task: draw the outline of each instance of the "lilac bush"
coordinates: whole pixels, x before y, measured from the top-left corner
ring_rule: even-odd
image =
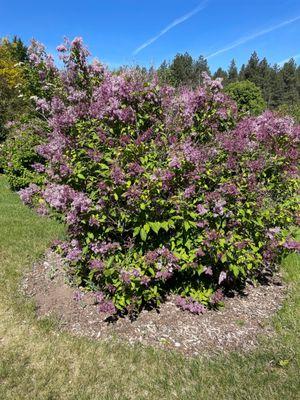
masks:
[[[30,50],[31,59],[40,73],[42,97],[34,99],[38,110],[49,126],[42,135],[45,140],[35,149],[43,161],[41,166],[33,166],[42,177],[40,185],[30,185],[19,193],[23,201],[63,220],[68,228],[69,240],[57,246],[57,251],[63,254],[68,263],[68,273],[76,284],[97,292],[100,310],[111,313],[135,312],[145,305],[157,305],[170,292],[178,296],[177,305],[196,314],[216,305],[222,300],[224,291],[257,277],[267,268],[273,269],[284,252],[297,246],[289,236],[291,227],[296,222],[297,202],[297,170],[300,127],[289,117],[280,117],[268,111],[260,116],[238,120],[236,105],[223,93],[220,79],[214,81],[204,74],[204,85],[194,90],[159,85],[154,74],[147,79],[137,71],[125,70],[119,73],[110,72],[98,61],[89,62],[89,53],[79,37],[71,42],[67,41],[57,48],[65,68],[58,70],[49,57],[45,56],[36,43]]]

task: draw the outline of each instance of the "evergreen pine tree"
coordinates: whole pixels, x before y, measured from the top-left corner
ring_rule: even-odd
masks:
[[[170,80],[170,71],[169,66],[166,60],[164,60],[160,66],[157,71],[158,77],[161,83],[165,84],[166,83],[171,83]]]
[[[300,100],[299,95],[297,88],[297,67],[295,61],[292,59],[285,63],[280,72],[281,78],[282,76],[283,86],[283,103],[290,105],[296,104],[299,100]]]
[[[14,58],[20,62],[23,62],[28,61],[27,49],[27,45],[26,47],[23,42],[19,37],[15,36],[14,37],[11,43],[11,51],[13,55]]]
[[[267,58],[263,58],[260,62],[258,66],[259,68],[259,83],[258,85],[261,89],[263,97],[268,107],[270,107],[269,106],[271,102],[271,68],[266,59]]]
[[[268,107],[277,109],[279,105],[282,104],[283,94],[284,89],[282,77],[280,73],[280,69],[277,63],[270,70],[270,97]]]
[[[253,52],[244,70],[244,79],[250,81],[254,83],[258,86],[260,87],[260,75],[259,60],[258,56],[256,52]]]
[[[230,64],[228,71],[228,83],[232,83],[238,81],[238,71],[236,65],[235,60],[233,59]]]
[[[193,59],[187,52],[184,54],[177,54],[170,65],[170,77],[171,81],[175,86],[186,85],[192,85],[194,80],[194,64]]]
[[[216,72],[214,73],[213,77],[214,79],[218,78],[222,78],[223,80],[223,85],[226,85],[228,77],[228,75],[226,71],[221,68],[218,68]]]
[[[297,89],[299,100],[300,98],[300,66],[298,66],[296,72]]]
[[[202,73],[205,72],[211,75],[207,60],[203,57],[205,56],[200,55],[198,59],[198,60],[195,61],[194,66],[195,75],[194,78],[194,82],[196,85],[202,83]]]
[[[239,72],[238,80],[240,81],[245,80],[245,64],[242,64],[241,68]]]

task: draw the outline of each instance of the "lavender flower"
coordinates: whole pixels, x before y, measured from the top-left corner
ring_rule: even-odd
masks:
[[[191,297],[184,298],[179,296],[177,296],[176,301],[176,305],[184,311],[188,311],[194,314],[203,314],[206,310],[205,306],[198,302],[193,300]]]
[[[208,267],[205,267],[203,271],[205,275],[209,276],[213,276],[213,271],[211,266],[206,266]]]
[[[29,204],[30,205],[34,196],[40,192],[40,188],[35,184],[30,184],[27,188],[23,189],[22,189],[18,192],[21,199],[25,204]]]
[[[197,207],[197,211],[201,216],[206,214],[208,211],[202,204],[198,204]]]
[[[300,242],[294,241],[292,240],[288,240],[290,241],[286,241],[283,246],[287,249],[292,250],[300,251]]]
[[[121,245],[117,242],[95,242],[90,245],[92,251],[96,254],[102,254],[104,255],[113,252],[119,248],[120,246]]]
[[[123,270],[122,272],[121,270],[120,277],[121,281],[127,285],[129,285],[131,282],[131,274],[128,272]]]
[[[115,314],[117,311],[117,310],[113,302],[114,301],[108,300],[104,300],[99,304],[98,308],[99,312],[102,312],[111,315]]]
[[[221,271],[219,275],[218,283],[219,285],[223,283],[226,279],[227,277],[227,273],[225,271]]]
[[[97,259],[93,259],[91,260],[90,260],[89,264],[91,269],[98,270],[98,271],[102,271],[104,269],[104,265],[102,261]]]
[[[195,185],[193,185],[189,186],[189,187],[185,189],[183,196],[187,199],[191,197],[195,194]]]
[[[83,296],[83,293],[79,291],[75,291],[74,294],[73,299],[78,302],[82,300]]]
[[[216,304],[220,303],[224,299],[224,295],[221,289],[217,289],[217,291],[212,295],[210,300],[211,304],[215,305]]]
[[[32,166],[32,168],[36,171],[40,173],[43,173],[45,170],[45,168],[43,164],[39,163],[34,163]]]

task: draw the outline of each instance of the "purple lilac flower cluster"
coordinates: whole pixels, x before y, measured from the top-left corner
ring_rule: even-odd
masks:
[[[187,298],[182,297],[178,296],[176,299],[176,305],[180,308],[185,311],[188,311],[194,314],[203,314],[206,310],[206,308],[200,303],[192,299],[191,297]]]
[[[179,260],[173,254],[170,250],[165,247],[162,247],[154,251],[150,251],[145,254],[146,263],[156,265],[157,271],[155,275],[155,279],[161,279],[164,281],[172,277],[176,270],[180,269],[178,262]]]
[[[105,294],[101,292],[97,292],[95,295],[96,303],[97,301],[98,305],[99,312],[102,312],[110,315],[115,314],[116,310],[116,309],[112,301],[106,298]]]

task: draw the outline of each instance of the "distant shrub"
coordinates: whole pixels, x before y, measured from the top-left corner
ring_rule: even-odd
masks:
[[[239,112],[243,114],[258,115],[262,113],[265,109],[266,105],[261,92],[260,88],[258,87],[252,82],[245,80],[247,81],[243,81],[231,83],[226,87],[226,92],[237,104]]]
[[[37,99],[37,106],[47,122],[48,128],[43,130],[37,151],[45,166],[39,184],[33,183],[19,192],[24,202],[36,206],[41,213],[49,212],[62,219],[68,227],[69,241],[59,244],[58,249],[69,262],[68,272],[74,282],[97,292],[100,310],[110,313],[139,311],[145,304],[157,304],[170,292],[178,294],[178,307],[198,314],[219,303],[224,289],[243,284],[247,278],[253,278],[274,267],[286,248],[293,248],[297,245],[288,239],[289,228],[295,222],[299,128],[291,119],[278,117],[268,111],[258,118],[250,117],[238,122],[235,104],[224,94],[219,80],[213,81],[204,74],[204,86],[194,90],[182,89],[178,91],[166,86],[159,86],[155,78],[147,82],[137,71],[123,71],[117,75],[110,72],[97,62],[89,64],[87,60],[89,53],[77,37],[72,43],[66,42],[58,48],[66,68],[55,72],[57,85],[49,99],[43,98]],[[43,65],[37,57],[31,57],[38,66]]]
[[[17,45],[22,42],[15,41],[11,42],[6,39],[0,39],[0,143],[4,141],[7,134],[6,123],[16,118],[16,116],[23,113],[26,106],[26,103],[20,95],[20,88],[24,83],[24,76],[22,67],[17,52]]]
[[[12,189],[17,190],[26,187],[32,183],[41,184],[44,180],[43,175],[40,174],[44,167],[41,163],[44,163],[44,159],[36,152],[36,146],[42,144],[45,126],[39,119],[32,119],[29,121],[21,121],[10,124],[9,133],[7,138],[0,149],[0,170],[2,169],[7,174],[8,180]]]

